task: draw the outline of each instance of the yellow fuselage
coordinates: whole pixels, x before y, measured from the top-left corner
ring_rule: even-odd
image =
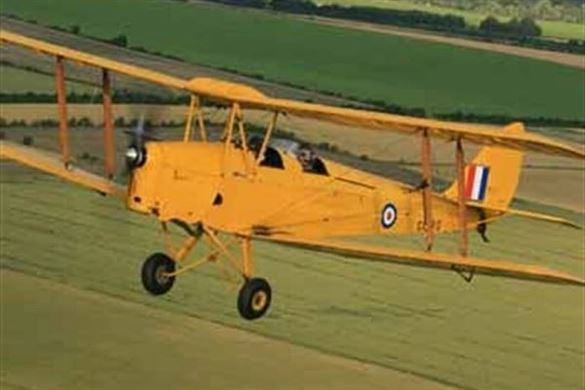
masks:
[[[296,157],[280,152],[284,165],[284,169],[263,166],[256,163],[255,155],[231,144],[206,142],[162,142],[148,144],[146,164],[134,171],[127,201],[128,207],[137,211],[156,215],[161,221],[178,220],[191,224],[201,222],[214,228],[238,234],[279,235],[302,237],[348,236],[376,234],[403,234],[423,232],[422,194],[408,186],[329,161],[324,161],[329,174],[325,175],[304,172]],[[438,194],[434,194],[433,204],[434,216],[433,229],[438,233],[457,230],[457,204]],[[479,218],[473,212],[469,212],[468,224],[474,225]]]

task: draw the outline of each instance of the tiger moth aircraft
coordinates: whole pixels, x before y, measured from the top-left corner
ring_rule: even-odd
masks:
[[[468,280],[477,273],[557,283],[585,285],[583,278],[543,267],[498,260],[474,258],[468,255],[468,233],[474,229],[483,235],[488,224],[506,215],[516,215],[563,224],[572,224],[561,218],[509,208],[518,184],[525,150],[584,160],[585,154],[581,151],[545,137],[527,132],[520,122],[498,129],[395,115],[272,98],[249,86],[208,78],[180,79],[170,75],[100,57],[2,30],[0,40],[4,44],[17,45],[55,58],[56,93],[58,102],[60,155],[2,141],[0,155],[88,188],[123,200],[129,210],[152,216],[160,222],[165,239],[165,253],[154,253],[144,261],[141,276],[144,287],[150,294],[161,295],[169,291],[180,274],[208,263],[229,264],[237,275],[240,287],[236,306],[241,316],[250,320],[262,317],[271,305],[271,288],[266,280],[255,276],[251,242],[261,240],[363,259],[456,271]],[[416,187],[370,174],[316,156],[310,149],[271,142],[278,119],[282,114],[356,127],[378,132],[380,137],[392,131],[420,139],[422,183]],[[125,157],[131,173],[128,185],[123,187],[112,179],[115,171],[114,132],[112,117],[111,72],[133,77],[188,93],[191,97],[183,139],[179,141],[135,142],[126,151]],[[98,68],[101,73],[103,96],[105,175],[100,176],[76,167],[71,157],[67,114],[64,61]],[[457,179],[445,192],[433,192],[431,151],[433,138],[453,143]],[[424,248],[417,250],[353,243],[347,237],[424,234]],[[202,101],[225,106],[229,110],[220,139],[212,140],[206,127]],[[261,137],[249,137],[243,111],[250,109],[266,111],[271,117]],[[434,253],[432,249],[436,235],[457,231],[459,238],[458,253]],[[179,226],[185,233],[180,246],[174,247],[169,224]],[[476,156],[466,164],[464,143],[482,146]],[[188,260],[194,248],[203,241],[207,250],[202,258]]]

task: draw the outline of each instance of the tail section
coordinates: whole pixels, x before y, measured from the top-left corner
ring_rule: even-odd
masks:
[[[511,209],[509,206],[515,195],[519,181],[523,162],[523,151],[497,147],[483,147],[465,169],[465,197],[468,205],[477,210],[481,210],[481,219],[507,215],[512,215],[542,221],[554,223],[581,229],[580,225],[568,220],[554,216],[521,210]],[[443,194],[448,198],[456,202],[458,198],[458,184],[456,180]],[[506,127],[503,131],[512,134],[518,134],[526,132],[522,123],[515,123]]]
[[[515,194],[519,182],[523,160],[523,151],[492,146],[488,146],[481,149],[471,162],[466,165],[465,172],[465,196],[467,201],[475,203],[480,207],[488,209],[507,209]],[[522,123],[515,123],[504,128],[504,132],[511,134],[518,134],[526,132]],[[443,195],[453,200],[457,199],[458,184],[456,180]]]

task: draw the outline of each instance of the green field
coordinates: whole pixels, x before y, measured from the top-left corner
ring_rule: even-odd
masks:
[[[30,92],[55,94],[55,82],[54,78],[48,75],[8,66],[0,65],[0,93],[19,93]],[[97,91],[93,87],[79,83],[73,82],[67,82],[67,92],[82,93],[94,93]],[[102,93],[98,89],[97,94]]]
[[[144,383],[147,373],[183,373],[176,381],[178,389],[191,378],[185,371],[199,369],[198,383],[241,381],[250,388],[274,388],[274,380],[292,378],[295,370],[320,370],[318,363],[283,360],[284,366],[272,369],[264,356],[229,362],[224,347],[241,357],[241,344],[252,343],[243,335],[241,340],[224,339],[216,333],[200,336],[187,317],[204,319],[333,354],[345,356],[465,388],[478,389],[575,389],[585,385],[584,289],[485,277],[468,284],[454,273],[369,263],[260,243],[255,246],[258,274],[270,279],[275,294],[272,309],[265,319],[251,324],[240,319],[235,310],[236,290],[226,285],[215,268],[207,268],[180,278],[173,291],[163,298],[153,298],[143,293],[138,276],[143,257],[162,248],[156,221],[124,211],[121,204],[28,170],[3,162],[1,181],[1,267],[72,287],[72,298],[63,298],[43,281],[14,281],[13,272],[3,273],[2,288],[16,289],[17,293],[2,293],[2,341],[2,379],[16,385],[33,385],[38,378],[46,378],[46,384],[61,389],[85,387],[101,389],[117,377],[120,384]],[[544,264],[582,276],[584,272],[582,231],[512,218],[496,223],[490,230],[491,244],[485,245],[473,234],[473,254]],[[122,303],[110,304],[110,298],[93,295],[91,307],[79,300],[80,289],[154,307],[155,313]],[[243,366],[247,362],[265,367],[268,378],[254,380]],[[199,364],[195,355],[199,342],[206,347],[204,354],[212,361]],[[421,242],[420,237],[398,241],[385,239],[385,243],[412,246]],[[359,388],[364,382],[346,373],[346,388]],[[453,239],[441,239],[439,249],[454,248]],[[323,375],[314,374],[315,388],[323,387]],[[194,368],[188,368],[188,357],[193,355]],[[408,389],[390,380],[389,386]],[[155,363],[145,358],[152,351]]]
[[[489,15],[468,11],[466,11],[450,8],[431,5],[424,5],[405,0],[320,0],[318,4],[337,4],[347,6],[357,5],[358,6],[369,6],[401,10],[416,10],[439,14],[451,14],[463,17],[469,25],[475,26],[479,26],[480,22]],[[541,26],[544,37],[567,39],[576,39],[585,40],[585,28],[582,24],[559,21],[543,20],[537,20],[538,25]],[[506,17],[497,17],[501,20],[506,20]]]
[[[297,389],[300,384],[305,389],[321,390],[325,388],[337,389],[344,386],[384,389],[390,384],[403,388],[413,386],[419,389],[438,390],[447,388],[439,384],[398,372],[331,356],[312,350],[269,339],[195,318],[146,305],[130,303],[126,300],[70,286],[65,283],[34,277],[29,274],[0,270],[2,289],[1,345],[3,362],[0,386],[3,390],[59,388],[57,389],[135,389],[140,390],[160,388],[172,389],[199,388],[224,390],[232,388],[253,389]]]
[[[477,113],[494,113],[518,116],[540,116],[585,119],[585,90],[577,87],[585,83],[585,75],[582,70],[535,60],[373,33],[320,25],[280,15],[222,7],[157,0],[91,1],[56,0],[50,3],[40,0],[22,1],[4,0],[2,10],[6,14],[15,14],[25,19],[33,19],[44,25],[81,26],[83,34],[104,38],[111,38],[121,33],[127,35],[131,45],[182,57],[188,61],[262,76],[272,80],[292,83],[312,89],[340,93],[347,96],[382,100],[410,107],[423,107],[433,112],[452,112],[458,110]]]

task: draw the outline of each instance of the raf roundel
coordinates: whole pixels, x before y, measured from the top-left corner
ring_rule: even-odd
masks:
[[[389,203],[382,209],[381,220],[382,226],[387,229],[392,227],[395,223],[397,218],[397,210],[395,206],[391,203]]]

